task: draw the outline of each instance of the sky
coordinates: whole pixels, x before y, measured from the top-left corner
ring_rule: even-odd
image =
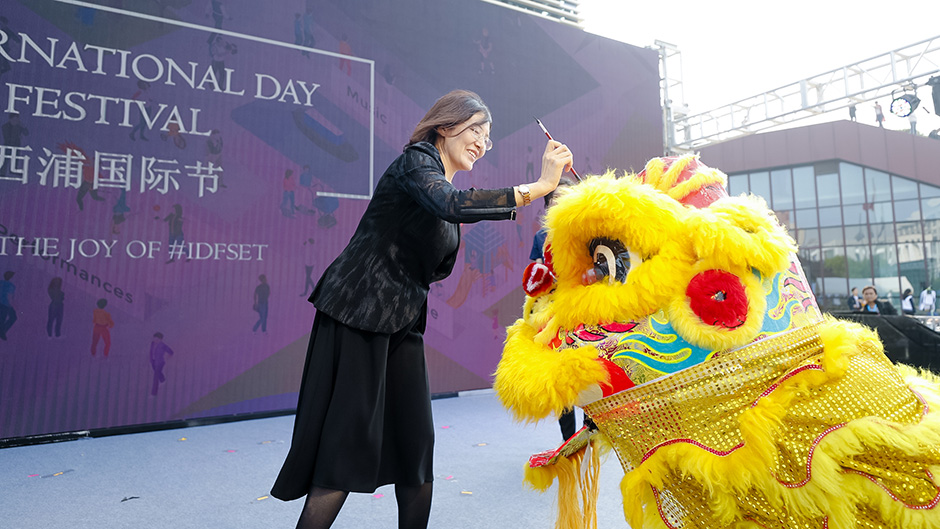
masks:
[[[587,31],[642,47],[653,46],[655,39],[676,45],[681,53],[685,102],[694,115],[819,74],[940,35],[940,8],[935,0],[875,3],[838,0],[792,0],[777,3],[731,0],[704,1],[672,0],[667,11],[660,7],[666,3],[638,2],[631,0],[581,0],[581,11]],[[918,131],[923,132],[940,127],[940,118],[921,109],[918,113]],[[908,120],[889,114],[887,97],[880,101],[886,112],[886,128],[908,130]],[[859,122],[875,124],[873,102],[858,106]],[[929,89],[923,88],[918,93],[927,109],[933,111]],[[847,110],[834,114],[831,119],[847,119]]]

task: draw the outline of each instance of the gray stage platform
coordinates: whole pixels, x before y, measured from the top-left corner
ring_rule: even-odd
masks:
[[[200,427],[84,440],[0,450],[0,527],[9,529],[90,528],[202,529],[213,528],[294,528],[302,500],[285,503],[266,496],[289,446],[293,416]],[[433,401],[436,430],[435,483],[430,527],[438,529],[553,528],[555,489],[541,495],[522,486],[522,467],[529,454],[556,446],[561,437],[556,421],[525,426],[513,422],[489,390]],[[391,529],[397,526],[393,487],[387,485],[372,494],[351,494],[333,527],[337,529]],[[618,486],[623,471],[612,454],[602,467],[598,519],[599,529],[626,528]]]

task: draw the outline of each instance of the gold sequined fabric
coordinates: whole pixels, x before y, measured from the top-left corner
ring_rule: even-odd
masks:
[[[825,373],[823,345],[818,331],[821,324],[804,327],[713,357],[709,361],[589,404],[584,409],[608,438],[629,478],[648,479],[654,503],[643,508],[656,510],[662,527],[715,529],[752,521],[754,527],[800,529],[832,527],[830,507],[850,502],[856,527],[900,527],[891,508],[917,512],[912,527],[940,527],[940,495],[928,467],[940,464],[940,448],[916,429],[928,412],[925,402],[906,385],[899,372],[874,341],[859,341],[842,376]],[[747,443],[756,437],[741,425],[760,425],[760,437],[769,440],[770,449],[751,459],[740,458],[718,479],[684,470],[674,450],[680,448],[702,458],[700,466],[715,465],[757,449]],[[775,403],[784,403],[774,420],[759,421],[758,412],[773,415]],[[920,524],[923,516],[936,516],[931,523]],[[846,490],[829,490],[834,482]],[[731,490],[743,483],[745,490]]]

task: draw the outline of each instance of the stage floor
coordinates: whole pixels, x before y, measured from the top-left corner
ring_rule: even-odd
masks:
[[[284,503],[267,495],[288,449],[294,417],[290,416],[5,449],[0,450],[0,527],[13,529],[88,528],[206,529],[211,528],[294,528],[303,500]],[[557,487],[542,495],[522,485],[523,464],[532,453],[555,447],[562,441],[557,422],[549,420],[532,426],[514,423],[490,390],[462,393],[459,397],[433,400],[436,434],[434,495],[429,527],[438,529],[553,528]],[[350,494],[333,527],[337,529],[394,529],[397,523],[393,486],[384,486],[372,494]],[[608,456],[601,471],[598,529],[626,528],[618,486],[623,472],[614,454]]]

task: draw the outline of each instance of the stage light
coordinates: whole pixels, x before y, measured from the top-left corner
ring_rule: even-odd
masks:
[[[917,108],[920,103],[920,99],[913,93],[905,93],[893,99],[890,105],[890,111],[897,116],[902,117],[907,117]]]

